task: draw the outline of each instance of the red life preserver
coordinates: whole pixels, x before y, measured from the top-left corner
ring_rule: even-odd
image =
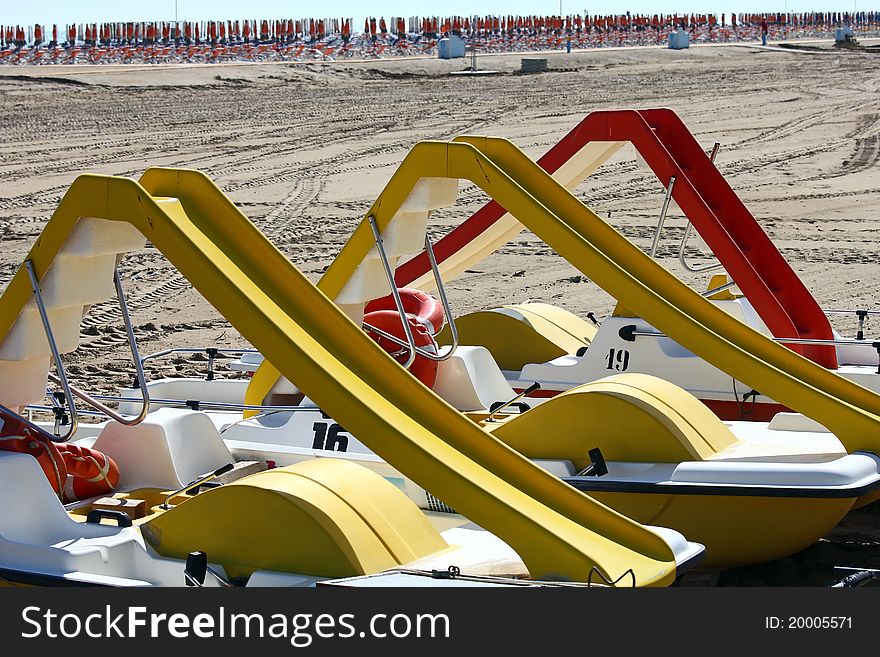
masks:
[[[119,469],[115,462],[108,456],[102,452],[86,447],[79,446],[75,444],[62,443],[57,445],[66,466],[68,475],[64,490],[64,498],[71,501],[106,495],[112,493],[119,481]]]
[[[38,461],[53,488],[63,503],[112,493],[119,481],[119,469],[115,462],[108,456],[94,449],[67,443],[57,443],[41,430],[28,424],[13,413],[0,409],[0,450],[30,454]]]
[[[382,330],[406,342],[405,332],[399,313],[395,310],[375,310],[364,315],[363,322]],[[438,362],[418,354],[408,370],[428,388],[433,387],[437,377]],[[414,315],[407,314],[407,319],[416,346],[437,354],[437,343],[425,324]],[[408,348],[399,345],[367,329],[368,334],[399,363],[405,364],[408,359],[409,353]]]
[[[437,335],[443,327],[445,320],[445,314],[441,303],[431,295],[419,290],[410,288],[399,288],[398,290],[405,312],[409,315],[413,315],[427,327],[431,335]],[[397,311],[396,305],[392,295],[387,296],[368,302],[364,310],[365,314],[381,310],[390,310]]]

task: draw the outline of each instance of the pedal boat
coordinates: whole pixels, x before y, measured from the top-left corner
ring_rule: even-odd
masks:
[[[485,347],[460,346],[450,358],[441,362],[435,392],[495,436],[569,484],[642,524],[671,527],[707,547],[702,565],[708,568],[726,568],[768,561],[801,550],[832,530],[859,501],[880,493],[880,458],[870,452],[849,454],[834,435],[801,414],[779,413],[770,422],[722,421],[686,391],[655,376],[625,373],[575,387],[525,412],[508,407],[494,413],[490,409],[516,396]],[[389,465],[305,397],[297,406],[270,406],[246,419],[241,410],[249,381],[245,379],[178,379],[150,380],[148,389],[156,407],[164,403],[198,408],[210,419],[236,459],[264,461],[279,466],[325,457],[351,459],[396,483],[417,506],[436,517],[458,518],[452,508]],[[250,352],[234,366],[255,370],[260,357]],[[294,396],[298,390],[285,379],[278,388],[282,396]],[[121,389],[120,399],[138,398],[138,390]],[[123,401],[119,410],[136,411],[136,403]],[[102,431],[102,425],[83,425],[82,431]]]
[[[117,462],[121,475],[116,491],[107,496],[62,504],[36,460],[27,454],[0,452],[0,493],[21,502],[0,509],[0,579],[12,586],[247,586],[604,586],[610,584],[597,572],[587,573],[583,582],[533,579],[521,558],[507,543],[463,518],[422,512],[400,489],[398,481],[384,477],[353,460],[335,458],[303,459],[295,464],[267,469],[266,461],[237,461],[206,414],[185,409],[160,408],[135,427],[127,427],[112,420],[102,426],[98,436],[75,439],[74,443],[95,448]],[[673,550],[679,575],[700,561],[704,548],[667,528],[651,527]],[[627,575],[616,585],[629,586],[633,580]]]
[[[880,315],[878,309],[823,309],[715,165],[719,143],[707,154],[681,119],[668,108],[600,110],[592,112],[537,161],[533,180],[547,172],[562,187],[573,191],[627,143],[637,151],[636,162],[659,179],[665,193],[649,252],[651,259],[658,255],[671,200],[686,217],[685,229],[676,251],[681,269],[694,274],[725,271],[711,277],[703,297],[748,326],[867,389],[880,394],[880,341],[865,336],[865,320]],[[542,387],[532,395],[534,401],[623,370],[651,374],[671,380],[700,398],[722,419],[770,421],[777,412],[792,410],[734,378],[653,327],[623,302],[601,323],[592,312],[586,315],[590,322],[548,304],[528,303],[501,306],[465,315],[457,320],[462,344],[487,346],[513,386],[522,390],[537,381]],[[445,235],[435,245],[436,266],[447,281],[474,267],[525,229],[512,210],[492,200]],[[427,251],[399,259],[395,273],[396,285],[433,290]],[[711,262],[697,266],[688,262],[688,241],[694,228],[700,235]],[[828,322],[831,317],[849,316],[859,322],[855,338],[845,338]],[[448,329],[440,338],[441,344],[452,344]]]

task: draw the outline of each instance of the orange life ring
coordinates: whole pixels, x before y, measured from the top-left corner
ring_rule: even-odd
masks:
[[[117,465],[111,458],[102,452],[90,448],[67,443],[62,443],[56,445],[62,456],[68,475],[64,490],[64,496],[67,500],[71,501],[106,495],[112,493],[119,481],[120,472]]]
[[[2,409],[0,413],[0,450],[30,454],[37,460],[62,503],[112,493],[119,481],[119,469],[115,462],[108,456],[96,450],[72,444],[54,442],[48,434],[29,424],[12,412]]]
[[[405,332],[399,313],[395,310],[375,310],[364,315],[364,323],[382,330],[406,342]],[[433,335],[422,321],[414,315],[407,314],[407,320],[414,338],[415,345],[429,352],[437,353],[438,347]],[[417,354],[409,370],[419,380],[428,388],[432,388],[437,379],[438,362]],[[401,364],[405,364],[409,356],[409,350],[367,329],[368,334],[386,351]]]
[[[445,322],[445,315],[442,304],[431,295],[419,290],[411,288],[399,288],[398,292],[405,312],[414,316],[426,325],[431,335],[437,335],[443,327]],[[396,312],[397,308],[392,295],[373,300],[367,303],[364,310],[365,314],[381,310],[392,310]]]

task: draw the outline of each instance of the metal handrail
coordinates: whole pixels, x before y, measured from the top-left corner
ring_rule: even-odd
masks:
[[[56,442],[66,442],[73,436],[77,429],[78,422],[76,409],[73,396],[55,339],[43,300],[41,290],[32,261],[28,259],[24,263],[29,277],[32,290],[41,319],[46,337],[59,375],[58,379],[62,387],[70,415],[70,425],[68,431],[62,436],[57,436],[52,439]]]
[[[142,396],[142,404],[140,412],[133,418],[126,418],[94,400],[91,400],[87,394],[74,390],[76,395],[97,409],[107,413],[109,417],[126,426],[134,426],[140,423],[145,419],[150,407],[150,401],[143,366],[143,362],[140,357],[124,292],[118,270],[114,269],[114,283],[128,340],[130,350],[135,367],[137,379]]]
[[[306,406],[258,405],[240,404],[229,402],[217,402],[197,400],[171,399],[162,399],[152,398],[151,404],[183,408],[189,408],[193,410],[223,410],[238,411],[251,410],[258,411],[321,412],[320,408],[316,406],[310,407]],[[98,400],[120,402],[136,402],[141,400],[137,398],[106,395],[92,395],[91,399]],[[50,411],[54,407],[29,403],[26,408],[38,411]],[[82,414],[103,415],[103,412],[97,412],[81,411]]]
[[[174,353],[206,353],[208,357],[206,380],[210,381],[214,380],[214,362],[219,354],[231,354],[260,353],[255,349],[249,349],[243,348],[239,349],[225,348],[207,347],[205,348],[172,348],[153,353],[146,356],[141,359],[142,364],[148,360],[154,359]],[[145,377],[135,379],[133,387],[140,387],[138,382]]]
[[[425,240],[425,248],[434,277],[438,293],[450,328],[451,340],[450,350],[445,355],[430,359],[441,361],[450,358],[459,346],[459,337],[452,310],[449,303],[434,252],[432,244],[428,235],[426,233]]]
[[[145,396],[140,400],[133,398],[126,400],[131,402],[142,401],[142,408],[138,415],[134,417],[126,417],[120,414],[103,404],[94,397],[83,391],[71,385],[70,390],[73,395],[85,402],[101,414],[105,415],[125,426],[134,426],[142,422],[145,418],[149,411],[150,405],[150,400],[146,392],[146,386],[140,387]],[[49,372],[49,380],[56,384],[60,383],[60,378]],[[81,413],[84,411],[77,411]]]
[[[130,316],[118,271],[114,269],[114,282],[122,314],[123,321],[126,331],[129,345],[136,370],[137,381],[141,382],[137,387],[142,391],[141,408],[138,414],[133,417],[125,417],[101,403],[95,398],[71,385],[66,386],[70,393],[101,413],[126,426],[134,426],[141,423],[146,417],[149,411],[150,403],[142,361],[139,354]],[[53,383],[64,385],[63,379],[49,372],[48,377]]]
[[[370,332],[374,332],[389,341],[408,350],[411,354],[403,368],[408,369],[412,364],[417,354],[436,362],[445,361],[451,357],[459,345],[459,337],[457,329],[433,249],[429,236],[425,235],[425,249],[435,281],[441,304],[450,327],[451,339],[450,349],[442,354],[432,353],[416,345],[402,303],[384,247],[374,218],[371,214],[368,218],[376,240],[377,247],[392,290],[392,294],[406,334],[407,342],[366,322],[362,323],[363,328]]]
[[[861,316],[861,315],[870,316],[880,316],[880,311],[872,311],[856,309],[854,310],[828,309],[824,309],[821,311],[825,314],[852,315]]]
[[[685,251],[686,243],[690,236],[693,225],[689,222],[688,222],[681,242],[679,247],[678,254],[679,261],[686,270],[692,273],[702,273],[723,268],[723,263],[716,263],[700,266],[693,266],[686,262]]]
[[[240,411],[247,410],[266,411],[271,410],[294,411],[320,411],[320,407],[314,407],[289,405],[285,406],[279,405],[263,405],[241,404],[230,402],[220,402],[197,400],[173,399],[151,399],[152,403],[159,405],[177,406],[191,408],[208,408],[218,410],[235,410]],[[95,399],[120,402],[136,402],[137,398],[124,397],[107,395],[93,395]]]
[[[870,316],[880,316],[880,311],[871,311],[859,309],[853,310],[844,310],[830,309],[821,311],[827,315],[854,315],[858,318],[857,339],[862,340],[864,339],[864,327],[866,319]]]
[[[391,342],[408,350],[411,348],[408,343],[394,335],[367,322],[362,322],[362,328],[368,332],[375,333]],[[452,354],[445,354],[439,357],[438,354],[430,352],[421,347],[415,346],[414,349],[417,354],[432,360],[445,360]]]
[[[39,411],[40,412],[53,412],[58,407],[42,404],[27,404],[24,408],[29,412]],[[100,411],[78,410],[78,416],[85,416],[106,417],[105,413]],[[30,422],[34,422],[31,418]]]
[[[413,334],[408,322],[401,298],[395,282],[394,275],[384,248],[384,244],[374,215],[368,215],[368,221],[373,233],[377,249],[391,289],[391,293],[401,320],[404,331],[407,341],[407,346],[409,350],[409,355],[403,367],[408,370],[412,365],[416,357],[416,347]]]
[[[731,281],[722,285],[712,288],[701,293],[701,296],[706,297],[710,297],[715,294],[731,288],[737,285],[735,281]]]
[[[222,348],[171,348],[152,353],[142,357],[140,362],[144,363],[150,360],[174,353],[201,353],[205,352],[209,349],[213,349],[218,353],[233,353],[237,354],[246,353],[260,353],[255,349],[248,349],[244,348],[240,349]]]
[[[878,355],[878,361],[877,374],[880,375],[880,341],[870,341],[862,339],[825,339],[803,338],[781,338],[770,336],[766,336],[775,342],[783,344],[822,345],[839,345],[843,346],[850,345],[860,345],[869,346],[876,350]],[[653,337],[658,338],[662,337],[669,338],[669,336],[663,333],[654,331],[642,331],[636,330],[636,325],[627,325],[620,328],[618,334],[624,340],[632,342],[638,337]]]
[[[25,417],[17,412],[10,409],[3,405],[0,405],[0,410],[8,416],[17,418],[27,427],[38,435],[43,436],[54,441],[54,437],[33,422],[30,417]],[[57,460],[54,457],[49,459],[57,484],[59,493],[64,487],[65,481],[62,477]],[[26,437],[27,435],[27,429],[21,433]],[[51,407],[54,412],[55,407]]]
[[[784,344],[821,345],[865,345],[880,348],[880,342],[873,342],[865,340],[850,339],[784,338],[770,336],[766,336],[776,342]],[[634,325],[628,325],[621,328],[619,332],[620,336],[625,340],[632,341],[637,337],[641,337],[670,338],[667,334],[655,331],[644,331],[636,330]]]
[[[678,257],[680,262],[685,269],[692,273],[701,273],[723,268],[722,263],[717,263],[700,266],[693,266],[687,263],[685,256],[686,245],[691,233],[693,226],[689,219],[678,250]],[[713,164],[720,148],[720,142],[715,142],[709,158]]]
[[[452,341],[449,350],[443,354],[432,353],[420,347],[415,347],[416,352],[422,356],[436,362],[444,361],[451,357],[459,345],[459,336],[451,308],[446,295],[437,263],[433,251],[433,246],[426,234],[425,241],[425,248],[435,280],[442,305],[450,327]],[[409,349],[409,345],[398,337],[363,321],[363,329],[375,333],[399,346]]]
[[[660,237],[666,218],[676,180],[676,176],[672,176],[666,190],[666,192],[659,219],[651,248],[649,254],[651,258],[654,258],[659,246]]]
[[[868,345],[873,346],[880,345],[880,342],[854,339],[824,339],[796,338],[778,338],[774,337],[773,340],[784,344],[824,345]]]

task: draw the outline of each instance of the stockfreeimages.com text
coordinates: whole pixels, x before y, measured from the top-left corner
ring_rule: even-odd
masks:
[[[379,638],[450,638],[450,622],[447,614],[373,614],[364,622],[359,622],[355,614],[303,613],[294,614],[230,613],[222,606],[212,613],[185,614],[148,612],[146,607],[135,606],[114,610],[108,604],[102,612],[86,614],[70,613],[61,614],[36,606],[24,607],[21,616],[26,628],[20,634],[24,638],[113,638],[166,637],[179,638],[266,638],[287,639],[294,647],[308,647],[316,638],[337,639],[374,637]]]

